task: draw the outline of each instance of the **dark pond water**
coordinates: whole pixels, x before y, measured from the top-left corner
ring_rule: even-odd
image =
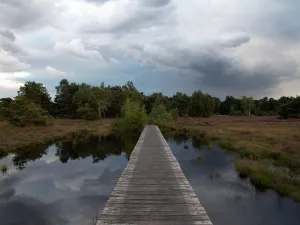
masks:
[[[0,225],[86,225],[95,224],[95,218],[102,210],[112,190],[120,176],[128,161],[128,156],[134,147],[137,140],[136,138],[125,140],[111,136],[104,138],[92,138],[82,141],[67,141],[47,147],[41,146],[37,149],[28,149],[20,154],[10,155],[4,158],[0,159],[0,165],[6,164],[10,170],[4,175],[0,173]]]
[[[283,198],[279,196],[273,191],[261,192],[255,189],[251,183],[247,180],[241,180],[236,171],[233,164],[233,157],[221,151],[215,144],[209,149],[206,147],[200,146],[198,140],[192,140],[182,136],[176,136],[167,140],[182,169],[197,195],[201,203],[205,208],[211,219],[214,225],[300,225],[300,204],[288,198]]]
[[[6,164],[10,170],[5,174],[0,174],[0,225],[87,225],[95,224],[95,218],[102,210],[109,196],[127,163],[130,154],[138,138],[117,138],[113,136],[105,137],[91,138],[79,141],[65,141],[49,146],[41,146],[36,149],[28,149],[18,154],[13,154],[0,159],[0,165]],[[287,198],[282,198],[272,191],[262,192],[257,191],[247,180],[240,180],[233,166],[232,157],[220,151],[216,145],[210,150],[199,145],[198,141],[189,139],[184,136],[177,136],[168,139],[171,148],[179,162],[184,172],[215,225],[300,225],[300,205]]]

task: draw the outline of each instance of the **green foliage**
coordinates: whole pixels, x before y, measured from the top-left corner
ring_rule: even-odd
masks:
[[[17,126],[38,125],[50,125],[52,122],[52,117],[43,109],[38,105],[32,102],[27,100],[28,99],[23,96],[17,96],[14,101],[11,102],[5,110],[3,110],[7,113],[3,115],[7,121],[8,120],[11,124],[13,124]]]
[[[297,98],[291,97],[285,100],[285,102],[280,106],[279,115],[280,117],[285,119],[288,118],[300,118],[300,96],[295,97]]]
[[[213,115],[215,104],[216,99],[211,96],[207,94],[204,94],[200,91],[195,91],[192,96],[191,99],[191,107],[192,105],[191,114],[193,116],[199,116],[208,117],[212,115]]]
[[[155,104],[151,111],[151,113],[149,115],[149,123],[152,124],[159,125],[163,125],[172,121],[172,114],[168,112],[167,111],[165,106],[161,103],[156,103],[158,104]]]
[[[131,101],[141,102],[142,98],[142,96],[140,92],[138,92],[138,91],[135,87],[133,83],[134,82],[128,81],[127,84],[122,87],[123,93],[123,99],[121,99],[125,102],[128,98]]]
[[[179,116],[178,110],[175,108],[176,109],[172,109],[169,111],[172,116],[173,120],[176,121],[178,120]]]
[[[243,112],[245,115],[250,116],[251,112],[255,107],[254,102],[252,97],[242,96],[241,100],[241,104]]]
[[[177,92],[172,98],[172,102],[171,104],[172,108],[177,108],[180,116],[184,116],[189,115],[191,107],[191,101],[189,96],[180,92]]]
[[[3,120],[9,120],[10,117],[12,112],[10,111],[12,111],[11,106],[12,108],[13,99],[9,98],[3,98],[1,99],[0,100],[0,119]]]
[[[92,86],[84,83],[80,84],[72,83],[65,79],[62,79],[56,89],[56,97],[52,103],[47,90],[41,83],[32,82],[28,81],[19,89],[18,96],[23,97],[29,102],[39,106],[53,116],[67,118],[97,119],[109,117],[122,117],[122,108],[127,99],[133,102],[139,102],[145,105],[145,112],[150,115],[150,122],[157,124],[169,119],[167,111],[172,115],[173,120],[177,120],[179,116],[208,117],[215,114],[238,116],[243,115],[274,116],[278,115],[282,118],[300,118],[300,103],[299,97],[286,97],[284,96],[277,100],[272,98],[265,97],[256,101],[251,97],[244,96],[239,99],[232,96],[228,96],[221,102],[219,98],[203,93],[199,90],[194,92],[191,96],[180,92],[171,97],[166,96],[161,93],[156,93],[146,96],[141,92],[140,93],[131,81],[122,86],[104,86],[104,82],[99,86]],[[0,120],[7,119],[12,114],[10,104],[15,100],[8,98],[4,98],[0,100]],[[153,117],[155,113],[160,115],[157,119]],[[164,109],[157,107],[157,105],[164,105]],[[156,108],[152,113],[152,108]]]
[[[231,110],[229,115],[232,116],[243,116],[244,115],[242,111],[240,110]]]
[[[105,117],[105,113],[108,109],[111,103],[111,91],[108,89],[104,87],[104,84],[99,87],[92,87],[88,85],[84,84],[82,84],[74,95],[73,97],[73,101],[77,106],[78,107],[76,111],[78,116],[83,119],[93,120]]]
[[[147,119],[148,120],[144,105],[137,101],[133,101],[129,99],[128,98],[122,108],[122,119],[121,119],[114,125],[113,130],[118,133],[134,133],[141,132],[147,123]]]
[[[30,101],[39,106],[45,110],[50,110],[51,108],[51,99],[46,87],[44,87],[42,83],[39,83],[27,81],[24,85],[25,86],[21,86],[18,92],[18,96],[21,96],[25,98],[29,101]]]
[[[161,93],[154,93],[148,96],[144,96],[143,101],[143,102],[145,105],[146,110],[148,114],[150,113],[154,105],[158,103],[160,104],[164,104],[166,106],[167,110],[171,108],[171,102],[167,96],[165,96]],[[178,114],[178,109],[177,112]]]
[[[91,94],[90,104],[92,108],[96,109],[100,118],[104,117],[105,119],[105,112],[109,109],[107,108],[111,105],[111,101],[112,95],[111,91],[103,86],[101,87],[94,87],[91,89],[92,95]]]
[[[97,112],[91,108],[89,106],[87,102],[85,105],[81,106],[77,109],[77,114],[80,118],[88,120],[94,120],[99,119],[99,116]]]
[[[77,117],[76,112],[77,107],[76,103],[73,102],[73,98],[75,94],[78,90],[79,89],[79,85],[74,83],[69,84],[68,80],[64,79],[62,79],[56,89],[56,96],[54,101],[55,103],[54,110],[56,115],[60,117],[75,118]]]

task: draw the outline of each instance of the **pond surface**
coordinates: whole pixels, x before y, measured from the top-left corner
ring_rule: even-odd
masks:
[[[0,165],[4,164],[8,166],[8,172],[4,175],[0,173],[0,225],[7,225],[86,225],[95,224],[95,218],[102,210],[106,202],[128,161],[128,156],[133,148],[137,140],[126,141],[110,136],[109,137],[93,138],[82,141],[67,141],[47,147],[41,146],[37,149],[28,149],[20,154],[10,155],[4,158],[0,159]]]
[[[215,144],[209,149],[198,144],[196,139],[195,141],[183,136],[176,136],[167,140],[185,175],[191,184],[202,205],[203,205],[214,225],[300,225],[300,203],[297,203],[289,198],[283,198],[279,196],[273,191],[260,192],[247,180],[241,180],[233,165],[233,157],[221,151]]]
[[[109,196],[127,163],[129,156],[137,141],[137,137],[131,138],[117,138],[113,136],[92,138],[79,141],[65,141],[49,146],[40,146],[34,149],[29,149],[8,156],[0,155],[0,165],[8,165],[8,172],[0,175],[0,225],[94,225],[96,216],[101,212]],[[185,174],[210,217],[214,225],[300,225],[300,204],[295,202],[288,198],[282,198],[272,191],[262,192],[256,191],[249,181],[240,179],[232,163],[233,157],[219,150],[214,144],[211,149],[201,146],[198,140],[193,140],[183,136],[175,136],[167,139],[174,154],[178,160]]]

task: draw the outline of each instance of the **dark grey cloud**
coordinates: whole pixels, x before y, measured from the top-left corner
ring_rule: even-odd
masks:
[[[229,54],[224,54],[224,48],[195,48],[191,49],[178,47],[166,42],[164,48],[155,51],[146,52],[144,47],[139,45],[132,46],[132,50],[136,51],[146,59],[158,65],[173,69],[173,73],[181,74],[182,80],[182,85],[186,84],[195,89],[201,89],[203,88],[213,94],[217,93],[222,96],[222,95],[231,94],[237,96],[248,93],[255,96],[262,95],[277,87],[281,83],[281,78],[293,75],[297,69],[297,63],[291,59],[282,60],[281,64],[282,69],[278,70],[272,65],[262,62],[250,68],[245,67],[238,58],[234,58]],[[234,39],[227,42],[223,41],[224,46],[229,47],[236,47],[249,41],[251,37],[244,37],[242,38]],[[193,81],[191,86],[191,80]]]
[[[49,4],[43,4],[39,1],[25,0],[20,1],[18,0],[1,0],[0,7],[0,25],[1,25],[7,28],[20,29],[25,29],[34,28],[41,25],[49,24],[50,20],[49,16],[51,15],[52,9]]]
[[[23,49],[18,45],[13,42],[3,39],[1,41],[1,37],[0,39],[0,46],[3,50],[14,53],[19,53],[23,51]]]
[[[12,31],[5,29],[7,30],[0,30],[0,36],[4,37],[12,41],[15,41],[16,38],[14,33]]]
[[[161,7],[169,4],[173,1],[171,0],[141,0],[142,4],[144,4],[148,6],[155,7]]]
[[[226,40],[220,41],[220,45],[221,47],[230,48],[234,48],[246,43],[250,41],[250,36],[244,35],[240,35]]]
[[[17,53],[22,51],[22,48],[15,43],[16,38],[15,34],[11,31],[6,29],[7,30],[0,30],[0,48],[8,52]]]
[[[118,13],[115,14],[115,18],[111,19],[110,24],[106,25],[101,24],[101,21],[90,21],[81,28],[80,31],[86,33],[110,33],[118,35],[119,34],[133,33],[145,28],[155,27],[168,24],[170,20],[169,16],[170,16],[174,9],[170,4],[169,6],[170,0],[164,0],[160,1],[156,0],[152,2],[152,1],[145,0],[140,2],[136,5],[138,9],[131,12],[129,7],[128,10],[127,15],[122,19]],[[174,25],[174,21],[172,21],[172,25]],[[161,6],[167,6],[165,7],[159,7]]]
[[[161,7],[169,4],[173,1],[171,0],[139,0],[141,4],[146,5],[144,6],[157,7]],[[85,1],[93,3],[104,3],[110,1],[114,1],[112,0],[85,0]]]
[[[228,58],[218,56],[214,57],[208,55],[204,55],[198,59],[192,59],[189,63],[190,69],[201,75],[198,82],[203,85],[207,85],[214,88],[219,88],[228,91],[234,89],[235,92],[250,91],[252,90],[259,91],[271,88],[277,86],[279,82],[279,74],[273,74],[272,71],[269,71],[262,67],[251,70],[238,66],[238,62],[235,61]]]

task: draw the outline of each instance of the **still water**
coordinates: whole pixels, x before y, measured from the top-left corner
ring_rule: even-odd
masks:
[[[95,218],[102,210],[109,196],[128,161],[128,157],[138,138],[119,138],[112,136],[107,137],[94,138],[78,141],[65,141],[49,146],[42,146],[6,156],[0,154],[0,165],[8,165],[8,172],[0,175],[0,225],[88,225],[95,224]],[[246,180],[239,179],[232,162],[232,156],[226,154],[213,145],[211,150],[199,145],[198,140],[192,140],[184,136],[176,136],[167,139],[174,154],[178,160],[187,178],[193,187],[202,204],[206,209],[214,225],[300,225],[300,204],[293,201],[288,198],[280,198],[274,191],[259,192]]]
[[[21,154],[10,155],[0,160],[0,164],[9,166],[8,173],[0,175],[0,225],[86,225],[95,224],[95,218],[102,210],[109,196],[127,163],[130,152],[134,147],[136,140],[128,141],[124,142],[122,139],[111,136],[108,137],[92,138],[82,141],[66,141],[48,147],[42,146],[38,149],[29,149]]]
[[[288,198],[283,198],[279,196],[273,191],[261,192],[255,189],[253,185],[248,180],[240,179],[233,165],[233,157],[221,151],[215,144],[209,149],[203,146],[200,146],[198,141],[182,136],[177,136],[168,139],[168,142],[182,169],[197,195],[201,203],[204,207],[214,225],[300,225],[300,204]]]

